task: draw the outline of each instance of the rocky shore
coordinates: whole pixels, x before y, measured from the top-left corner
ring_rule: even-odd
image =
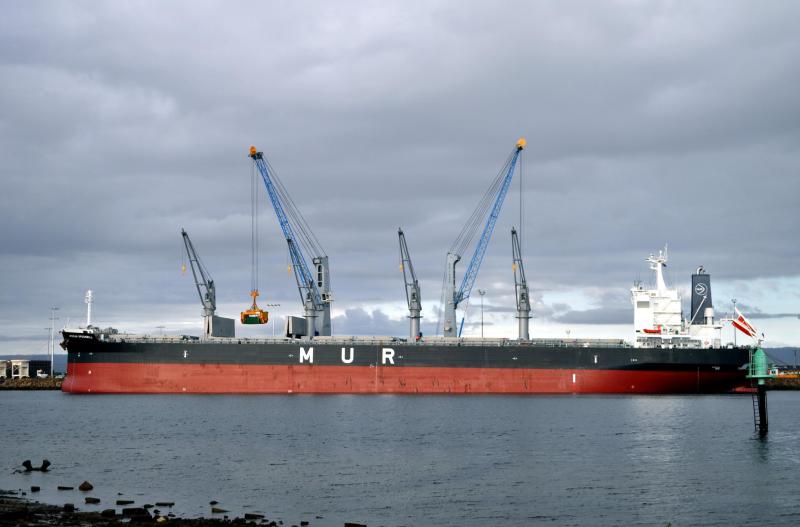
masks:
[[[107,512],[85,512],[77,511],[74,504],[66,504],[61,507],[33,502],[19,497],[6,495],[0,497],[0,527],[13,526],[57,526],[55,525],[88,527],[99,526],[112,526],[130,524],[167,524],[177,526],[196,527],[256,524],[261,525],[271,525],[270,521],[265,524],[261,519],[247,520],[243,518],[229,519],[192,519],[170,518],[160,516],[155,517],[143,508],[135,508],[123,509],[124,513],[119,515],[112,509]]]
[[[0,390],[60,390],[63,379],[61,378],[26,378],[28,377],[18,379],[0,378]]]
[[[139,507],[130,505],[117,510],[120,507],[107,509],[100,512],[79,511],[74,503],[66,503],[62,506],[45,504],[30,500],[12,491],[0,491],[0,527],[37,526],[56,526],[85,527],[153,524],[186,527],[199,527],[245,525],[264,527],[310,527],[310,521],[300,521],[294,524],[286,524],[282,521],[272,520],[261,514],[245,513],[243,517],[203,518],[180,518],[170,514],[163,515],[153,505],[145,504]],[[355,523],[345,523],[343,527],[366,527],[366,525]],[[212,506],[212,513],[228,512]],[[160,505],[173,505],[165,503]]]

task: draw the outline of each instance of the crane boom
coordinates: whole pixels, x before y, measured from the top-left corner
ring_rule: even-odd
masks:
[[[187,232],[181,228],[181,234],[189,261],[197,291],[203,306],[203,331],[205,337],[235,337],[235,324],[233,319],[216,316],[216,296],[215,283],[196,251]],[[185,264],[182,269],[185,271]]]
[[[190,264],[197,291],[203,306],[203,317],[213,317],[216,310],[215,287],[214,282],[197,254],[188,234],[184,229],[180,229]]]
[[[512,268],[514,272],[516,304],[517,308],[517,316],[519,323],[519,334],[518,338],[521,340],[529,340],[529,334],[530,304],[529,291],[525,275],[521,252],[521,247],[516,229],[512,227],[511,233],[512,239],[512,257],[513,261]]]
[[[494,199],[483,229],[458,290],[455,290],[455,266],[461,259],[458,249],[452,249],[448,252],[446,265],[445,316],[443,331],[445,336],[460,336],[464,322],[463,318],[457,334],[455,325],[457,307],[469,298],[483,260],[497,220],[511,183],[518,159],[526,144],[525,138],[520,138],[501,172],[502,178],[495,180],[478,206],[456,242],[454,248],[460,243],[464,249],[471,238],[469,234],[470,230],[477,227],[478,223],[485,213],[492,195]]]
[[[416,276],[410,256],[404,233],[402,229],[398,229],[398,234],[400,250],[400,257],[401,261],[400,266],[404,276],[406,297],[409,311],[410,327],[410,338],[416,340],[421,338],[420,324],[421,314],[421,294],[419,282]]]
[[[256,147],[250,147],[250,156],[258,169],[263,181],[288,247],[292,267],[301,299],[304,305],[308,336],[323,335],[329,336],[331,332],[330,315],[330,304],[332,297],[329,287],[329,279],[328,258],[324,253],[299,212],[294,206],[286,191],[269,165],[262,152],[257,151]],[[308,264],[310,258],[316,269],[316,277],[312,273]],[[308,260],[304,252],[310,255]]]

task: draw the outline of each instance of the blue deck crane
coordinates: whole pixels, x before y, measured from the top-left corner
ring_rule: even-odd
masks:
[[[512,180],[519,157],[526,144],[525,138],[520,138],[511,154],[472,214],[448,253],[446,260],[445,282],[443,303],[444,309],[443,335],[449,337],[461,336],[464,322],[463,317],[456,333],[456,311],[460,305],[469,299],[495,225]],[[486,221],[458,290],[456,290],[456,265],[461,259],[461,254],[471,243],[484,217]]]
[[[331,336],[330,304],[332,300],[330,289],[328,259],[317,239],[294,204],[285,188],[262,153],[251,146],[250,155],[262,178],[288,247],[291,264],[305,312],[307,337],[320,336]],[[308,264],[309,259],[314,267],[313,274]]]

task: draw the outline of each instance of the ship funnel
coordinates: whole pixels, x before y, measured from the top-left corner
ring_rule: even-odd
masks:
[[[691,319],[690,324],[713,324],[713,307],[710,280],[710,275],[706,273],[702,265],[692,276],[691,309]]]

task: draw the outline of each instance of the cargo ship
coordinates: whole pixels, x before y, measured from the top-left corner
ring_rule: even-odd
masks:
[[[243,393],[464,394],[663,394],[728,393],[745,387],[749,348],[720,345],[721,324],[714,322],[709,275],[700,268],[692,277],[692,309],[695,320],[682,319],[679,292],[664,285],[662,270],[664,254],[648,258],[656,274],[656,288],[647,290],[637,283],[631,291],[636,339],[633,343],[610,339],[514,339],[443,337],[420,338],[337,336],[258,338],[132,335],[93,326],[63,330],[63,345],[68,351],[68,370],[61,390],[71,393]]]
[[[700,267],[692,276],[691,313],[684,317],[678,290],[667,288],[662,271],[667,261],[666,249],[647,258],[655,283],[650,289],[637,282],[631,290],[634,340],[531,338],[529,334],[530,304],[519,235],[513,228],[511,234],[515,291],[519,329],[517,338],[476,338],[463,336],[464,315],[457,324],[458,309],[464,313],[504,200],[526,142],[520,138],[447,255],[440,336],[424,336],[419,328],[422,309],[420,289],[403,231],[399,229],[400,260],[409,312],[409,333],[407,337],[332,336],[330,309],[332,300],[328,258],[262,152],[251,146],[254,230],[257,174],[261,177],[285,238],[305,317],[288,317],[284,333],[278,338],[236,338],[234,319],[216,316],[215,285],[185,231],[181,231],[203,310],[203,334],[199,336],[153,336],[122,333],[112,328],[101,329],[91,324],[91,294],[87,294],[88,313],[85,327],[64,328],[62,346],[68,351],[68,368],[61,390],[74,393],[438,394],[674,394],[734,392],[746,386],[750,348],[721,344],[722,324],[715,320],[709,275]],[[241,313],[241,324],[267,324],[269,314],[258,307],[257,243],[253,240],[252,306]],[[455,268],[466,248],[474,243],[474,251],[458,288]]]

